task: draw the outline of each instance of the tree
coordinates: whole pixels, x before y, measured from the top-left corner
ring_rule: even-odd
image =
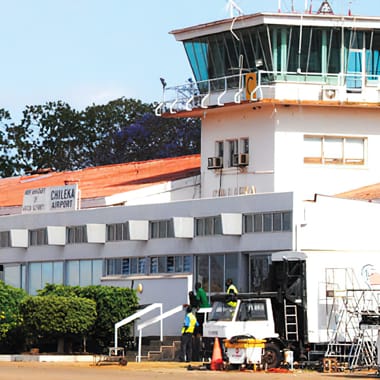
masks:
[[[200,152],[200,120],[186,118],[182,119],[162,118],[154,115],[154,106],[134,99],[119,98],[104,105],[91,105],[83,111],[77,111],[64,102],[49,102],[43,105],[26,106],[19,124],[9,123],[9,113],[0,110],[0,120],[3,124],[3,132],[0,128],[0,143],[2,143],[3,160],[0,164],[0,169],[3,176],[18,175],[42,169],[50,168],[58,171],[82,169],[87,167],[192,154]]]
[[[97,318],[92,328],[88,334],[88,347],[91,351],[96,352],[102,351],[106,347],[112,346],[112,342],[114,337],[114,325],[118,322],[132,314],[136,311],[138,305],[138,301],[136,293],[133,289],[107,286],[88,286],[84,287],[47,284],[44,289],[38,292],[38,296],[49,296],[51,295],[72,297],[73,295],[90,299],[96,302],[96,308]],[[130,334],[130,327],[127,326],[120,329],[119,333],[121,341],[125,341]]]
[[[104,105],[94,105],[86,108],[83,114],[84,122],[87,128],[90,132],[90,136],[89,140],[93,142],[91,159],[92,159],[91,165],[95,166],[116,163],[127,162],[120,160],[120,150],[117,143],[114,138],[122,130],[128,125],[132,124],[142,117],[145,113],[153,113],[153,106],[134,99],[119,98]]]
[[[20,305],[23,299],[27,296],[24,290],[7,285],[2,281],[0,281],[0,342],[1,352],[7,349],[12,351],[16,348],[21,346],[23,342],[19,335],[19,330],[23,321],[20,309]]]
[[[21,306],[21,310],[24,321],[24,329],[31,337],[40,336],[40,338],[50,338],[57,339],[58,343],[57,348],[58,353],[64,353],[64,341],[72,337],[85,336],[93,325],[96,319],[96,303],[92,300],[79,297],[67,297],[52,295],[47,296],[29,296],[22,301]]]
[[[127,124],[122,128],[109,136],[107,147],[111,146],[113,148],[107,152],[100,144],[97,150],[97,156],[105,157],[108,162],[117,163],[137,161],[141,161],[151,159],[171,157],[199,153],[200,149],[200,125],[199,120],[189,119],[167,119],[155,116],[153,113],[145,113],[133,123]]]
[[[7,177],[12,175],[17,164],[13,159],[11,147],[9,143],[8,136],[8,131],[12,124],[10,124],[11,118],[9,112],[3,109],[0,109],[0,177]]]
[[[23,113],[23,118],[19,125],[13,125],[8,128],[8,139],[10,148],[15,152],[15,161],[20,162],[15,173],[26,172],[37,169],[46,168],[51,168],[59,171],[66,170],[74,170],[83,167],[88,164],[86,150],[86,133],[81,121],[82,118],[81,113],[71,108],[68,104],[59,101],[57,102],[49,102],[44,105],[31,106],[27,106]]]

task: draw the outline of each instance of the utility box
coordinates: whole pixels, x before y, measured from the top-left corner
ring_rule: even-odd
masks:
[[[266,341],[262,339],[246,338],[238,339],[232,338],[228,340],[224,340],[224,344],[229,363],[232,364],[236,364],[240,365],[245,364],[249,365],[252,364],[261,364],[265,346]]]

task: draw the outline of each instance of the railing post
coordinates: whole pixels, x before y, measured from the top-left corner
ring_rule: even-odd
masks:
[[[160,341],[163,342],[163,320],[162,316],[163,312],[162,305],[161,303],[160,312],[160,317],[161,315],[160,324]]]
[[[139,335],[139,340],[138,355],[137,360],[138,358],[138,362],[141,362],[141,354],[142,338],[142,330],[140,330]]]

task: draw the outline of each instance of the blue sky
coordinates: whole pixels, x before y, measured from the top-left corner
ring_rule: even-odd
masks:
[[[48,101],[64,100],[77,109],[83,109],[88,105],[106,103],[121,96],[138,99],[147,102],[159,101],[161,97],[160,77],[165,77],[169,87],[184,83],[191,73],[182,44],[177,41],[168,33],[172,30],[229,17],[226,0],[0,0],[2,20],[0,24],[1,44],[1,76],[0,107],[9,110],[14,119],[18,118],[26,105],[43,104]],[[350,3],[353,14],[380,15],[380,0],[330,0],[335,13],[346,14]],[[278,0],[235,0],[245,14],[263,11],[277,11]],[[282,11],[291,10],[292,0],[282,0]],[[304,8],[305,0],[294,0],[295,10],[300,11]],[[321,5],[321,0],[312,0],[314,11]]]

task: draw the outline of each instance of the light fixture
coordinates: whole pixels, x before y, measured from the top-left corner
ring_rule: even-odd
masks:
[[[164,78],[161,77],[160,80],[163,88],[164,90],[167,84]]]

